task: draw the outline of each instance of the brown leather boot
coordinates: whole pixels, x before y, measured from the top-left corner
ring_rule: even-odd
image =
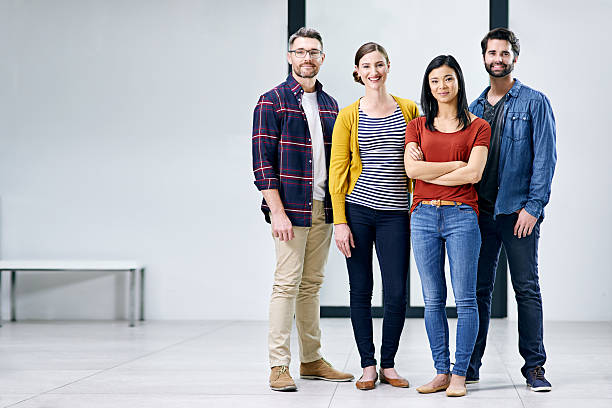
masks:
[[[289,371],[287,366],[276,366],[271,368],[270,380],[270,389],[277,391],[293,391],[297,390],[295,383],[290,375]]]
[[[300,378],[305,379],[317,379],[338,382],[351,381],[355,377],[351,374],[341,372],[333,368],[329,362],[322,358],[321,359],[307,363],[301,363],[300,368]]]

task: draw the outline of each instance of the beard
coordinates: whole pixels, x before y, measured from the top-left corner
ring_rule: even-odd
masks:
[[[318,73],[318,69],[316,65],[312,64],[300,64],[296,70],[296,65],[292,63],[292,69],[293,73],[299,77],[304,78],[314,78]],[[312,67],[312,71],[308,74],[302,73],[302,69],[301,69],[303,65],[308,65]]]
[[[495,64],[486,65],[485,63],[485,68],[489,75],[493,77],[501,78],[506,76],[510,74],[513,70],[514,66],[514,62],[510,64],[501,64],[501,65],[503,69],[502,70],[497,72],[493,71],[493,65]]]

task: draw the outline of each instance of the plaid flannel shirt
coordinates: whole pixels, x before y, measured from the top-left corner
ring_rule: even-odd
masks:
[[[277,189],[284,206],[287,215],[294,226],[310,227],[312,223],[313,181],[313,158],[311,138],[306,117],[302,105],[302,98],[304,91],[290,73],[286,81],[261,96],[254,110],[252,145],[254,182],[258,190]],[[317,98],[323,133],[327,171],[329,167],[333,127],[338,113],[338,106],[336,100],[323,91],[321,83],[316,81]],[[333,220],[329,189],[326,182],[324,204],[326,222],[330,224]],[[261,209],[265,215],[266,221],[270,222],[269,214],[270,210],[263,199]]]

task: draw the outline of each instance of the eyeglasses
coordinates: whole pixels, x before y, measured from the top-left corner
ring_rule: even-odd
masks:
[[[287,52],[293,53],[296,57],[300,58],[304,58],[308,53],[312,59],[317,59],[321,57],[322,53],[321,51],[317,49],[309,50],[302,49],[298,49],[296,50],[290,50]]]

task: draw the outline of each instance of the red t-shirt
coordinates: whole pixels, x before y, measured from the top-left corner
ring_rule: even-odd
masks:
[[[425,125],[426,117],[420,117],[413,120],[407,125],[405,143],[416,142],[423,152],[424,160],[429,162],[468,161],[473,147],[478,146],[489,146],[491,131],[489,124],[481,118],[475,118],[469,126],[462,130],[450,133],[428,130]],[[468,184],[456,186],[443,186],[429,183],[416,179],[411,212],[421,200],[444,200],[461,202],[470,205],[478,214],[478,199],[476,190],[473,184]]]

